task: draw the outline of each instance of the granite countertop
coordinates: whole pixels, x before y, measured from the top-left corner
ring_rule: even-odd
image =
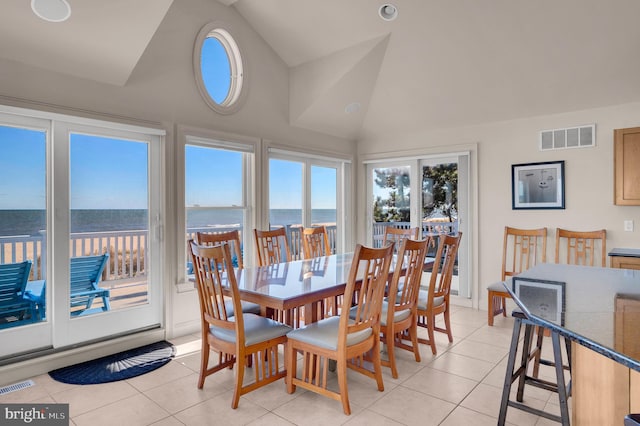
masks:
[[[610,256],[617,257],[615,256],[626,257],[636,257],[640,258],[640,249],[628,248],[614,248],[607,254]]]
[[[630,368],[640,371],[640,343],[628,338],[628,333],[623,333],[623,323],[627,330],[640,327],[640,270],[634,270],[552,264],[540,264],[503,283],[516,303],[534,323],[545,326]]]

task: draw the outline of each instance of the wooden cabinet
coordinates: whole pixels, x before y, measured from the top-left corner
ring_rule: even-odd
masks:
[[[637,166],[640,164],[640,127],[633,128],[619,129],[614,130],[614,203],[617,205],[640,205],[640,167]]]
[[[640,270],[640,258],[615,256],[611,258],[611,267],[614,268],[627,269],[631,269]]]
[[[573,385],[572,396],[572,424],[579,425],[595,426],[608,425],[622,425],[626,414],[638,412],[639,407],[638,395],[640,395],[640,373],[624,366],[579,344],[572,342],[572,381]]]
[[[615,248],[609,252],[610,264],[612,268],[627,269],[631,269],[640,270],[640,249],[633,249]]]

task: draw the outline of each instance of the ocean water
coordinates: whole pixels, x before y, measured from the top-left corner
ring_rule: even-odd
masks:
[[[109,210],[71,210],[71,233],[90,232],[99,232],[148,229],[148,217],[147,210],[121,209],[113,209]],[[0,236],[12,236],[21,235],[38,236],[46,227],[46,212],[42,210],[0,210]],[[187,210],[187,228],[199,228],[213,226],[242,224],[242,210],[215,210],[200,208]],[[272,209],[270,213],[271,225],[297,224],[301,223],[302,211],[297,209]],[[332,209],[314,209],[312,213],[312,223],[334,223],[336,219],[336,211]]]

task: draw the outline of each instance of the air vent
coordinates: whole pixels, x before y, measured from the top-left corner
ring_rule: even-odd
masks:
[[[25,381],[9,385],[2,387],[0,387],[0,396],[16,391],[36,385],[35,384],[32,380],[28,380],[26,381]]]
[[[577,127],[558,129],[546,130],[541,131],[539,145],[541,151],[551,150],[573,148],[582,148],[595,146],[595,124],[594,124]]]

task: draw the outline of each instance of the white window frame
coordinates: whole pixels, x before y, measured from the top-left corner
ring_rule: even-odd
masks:
[[[303,175],[302,179],[303,189],[303,198],[302,225],[307,227],[311,225],[311,167],[316,166],[332,168],[336,168],[336,224],[337,228],[336,245],[336,253],[343,253],[345,248],[352,247],[353,235],[345,231],[352,219],[350,196],[351,168],[351,161],[341,158],[315,154],[297,152],[279,148],[271,147],[268,152],[266,171],[266,179],[268,183],[270,159],[275,159],[303,163]],[[263,222],[266,228],[269,224],[269,215],[270,207],[268,186],[265,187],[265,205]]]
[[[203,99],[210,108],[216,112],[223,115],[235,113],[241,108],[246,98],[248,90],[248,81],[246,73],[247,66],[245,57],[241,53],[242,49],[240,47],[234,30],[228,23],[220,21],[215,21],[207,24],[201,29],[196,38],[193,56],[193,62],[196,84]],[[204,83],[202,72],[202,65],[201,60],[202,48],[207,38],[214,38],[219,41],[226,51],[231,69],[230,73],[231,83],[229,92],[223,102],[217,103],[210,95]]]
[[[254,245],[251,239],[256,220],[256,177],[259,162],[255,159],[259,141],[257,139],[201,129],[185,127],[178,127],[178,139],[182,142],[177,145],[175,154],[177,174],[177,186],[176,239],[176,251],[173,255],[179,265],[186,265],[188,260],[186,242],[184,237],[186,230],[186,165],[185,150],[187,145],[241,152],[245,154],[243,160],[243,207],[245,211],[245,219],[243,237],[244,254],[243,259],[245,266],[253,266],[254,258]],[[176,284],[179,292],[194,291],[194,285],[187,277],[186,268],[178,267]]]

